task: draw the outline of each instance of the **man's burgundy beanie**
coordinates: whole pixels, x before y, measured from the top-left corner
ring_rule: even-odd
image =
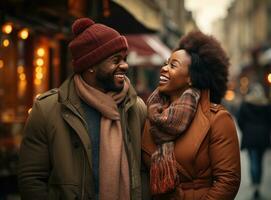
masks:
[[[74,39],[69,43],[69,47],[72,55],[73,61],[73,68],[75,73],[79,73],[84,71],[94,65],[97,64],[108,57],[122,50],[128,50],[128,44],[126,38],[118,33],[117,31],[105,25],[96,23],[92,20],[88,18],[80,18],[75,21],[72,26],[72,30],[74,35]]]

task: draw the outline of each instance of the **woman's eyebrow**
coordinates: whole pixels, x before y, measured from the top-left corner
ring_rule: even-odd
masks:
[[[181,65],[182,63],[183,62],[179,60],[174,58],[173,60],[172,58],[172,61],[176,61],[177,62]]]

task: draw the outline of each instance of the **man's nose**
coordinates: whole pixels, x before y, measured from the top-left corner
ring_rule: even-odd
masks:
[[[127,62],[123,60],[123,62],[122,60],[119,66],[120,68],[124,70],[128,70],[129,67]]]

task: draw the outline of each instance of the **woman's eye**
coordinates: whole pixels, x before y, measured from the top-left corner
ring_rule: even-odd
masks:
[[[174,68],[176,67],[175,63],[171,63],[171,67]]]

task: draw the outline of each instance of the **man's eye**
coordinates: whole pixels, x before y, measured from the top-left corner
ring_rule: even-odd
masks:
[[[119,62],[119,59],[115,58],[117,59],[113,59],[113,63],[116,64],[120,63]]]

